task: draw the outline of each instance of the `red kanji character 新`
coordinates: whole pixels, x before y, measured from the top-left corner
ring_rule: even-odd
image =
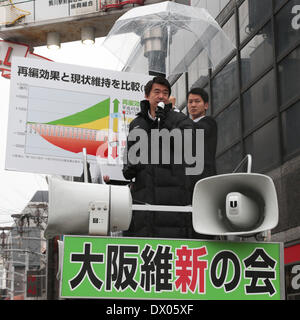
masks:
[[[175,281],[175,286],[178,290],[181,286],[181,292],[186,293],[188,288],[191,292],[195,292],[196,287],[198,283],[198,293],[205,293],[205,271],[207,268],[207,260],[199,260],[199,256],[200,257],[207,255],[207,251],[205,246],[200,248],[196,248],[190,249],[186,246],[182,246],[180,249],[176,249],[176,254],[178,258],[175,262],[176,269],[174,274],[178,277]]]

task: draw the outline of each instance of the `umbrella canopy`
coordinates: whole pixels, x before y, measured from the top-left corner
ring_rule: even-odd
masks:
[[[117,20],[102,45],[111,52],[124,66],[123,70],[136,72],[151,73],[151,72],[165,74],[166,76],[186,72],[189,66],[192,62],[201,52],[205,53],[201,63],[201,68],[207,68],[214,67],[220,63],[222,59],[232,52],[235,47],[218,24],[205,9],[180,4],[173,2],[167,1],[156,4],[137,7],[130,10],[123,15]]]

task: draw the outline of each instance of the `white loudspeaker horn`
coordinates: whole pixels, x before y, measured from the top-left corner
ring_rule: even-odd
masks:
[[[194,189],[192,206],[193,210],[192,216],[194,230],[200,234],[225,236],[232,235],[246,235],[250,236],[265,231],[273,229],[278,223],[278,204],[276,190],[272,179],[268,176],[254,173],[234,173],[230,174],[219,175],[203,179],[197,182]]]
[[[91,208],[91,203],[98,203],[106,205],[109,211],[107,231],[121,231],[128,230],[131,221],[132,211],[132,199],[129,186],[117,186],[111,185],[76,182],[67,181],[55,178],[49,178],[49,194],[48,221],[44,237],[48,239],[58,235],[89,235],[89,211]]]

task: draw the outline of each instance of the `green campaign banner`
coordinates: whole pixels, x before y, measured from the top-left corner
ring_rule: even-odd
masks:
[[[254,242],[241,242],[202,240],[191,240],[109,237],[73,236],[64,236],[64,250],[60,293],[62,298],[145,299],[216,300],[278,300],[284,298],[284,291],[282,271],[283,267],[283,247],[281,243]]]

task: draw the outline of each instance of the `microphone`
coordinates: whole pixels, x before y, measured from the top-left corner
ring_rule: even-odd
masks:
[[[165,105],[164,102],[163,103],[162,101],[158,103],[158,107],[160,107],[164,109]]]
[[[162,101],[158,103],[157,108],[162,108],[163,110],[165,106],[164,101],[163,103]],[[158,130],[160,127],[160,119],[158,116]]]

